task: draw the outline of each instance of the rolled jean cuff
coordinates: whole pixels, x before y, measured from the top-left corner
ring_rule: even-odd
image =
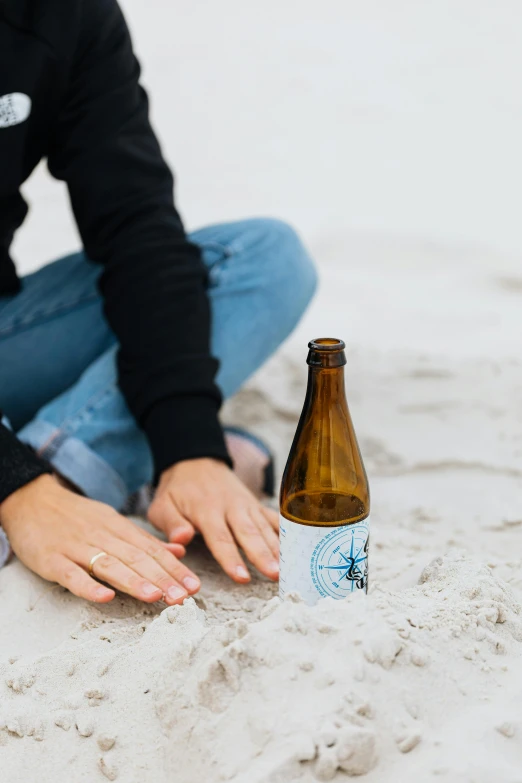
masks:
[[[82,441],[42,420],[35,420],[27,425],[17,434],[19,439],[30,446],[42,457],[47,460],[60,475],[72,483],[87,497],[105,503],[118,510],[122,508],[129,494],[125,483],[119,474],[104,460]]]

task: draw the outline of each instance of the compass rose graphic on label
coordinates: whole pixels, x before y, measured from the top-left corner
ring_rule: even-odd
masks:
[[[355,592],[362,591],[367,593],[368,577],[368,560],[369,532],[368,519],[359,523],[336,528],[322,538],[313,550],[310,565],[310,573],[314,585],[323,598],[329,596],[337,599],[341,599]]]

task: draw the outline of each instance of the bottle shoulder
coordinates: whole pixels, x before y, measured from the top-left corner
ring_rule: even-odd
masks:
[[[359,496],[352,493],[346,493],[329,490],[325,491],[309,491],[305,488],[299,492],[286,496],[282,493],[280,510],[283,517],[298,524],[306,525],[332,527],[355,524],[368,518],[370,514],[370,506],[369,493],[364,492]]]

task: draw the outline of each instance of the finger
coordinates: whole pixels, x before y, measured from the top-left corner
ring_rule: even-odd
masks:
[[[93,573],[96,578],[111,585],[117,589],[145,602],[151,603],[160,600],[163,595],[161,589],[135,572],[112,554],[107,553],[97,559],[93,565]],[[180,589],[180,601],[187,597],[186,591]],[[93,551],[89,558],[98,553]]]
[[[138,597],[143,600],[157,601],[159,596],[153,595],[150,589],[151,584],[160,588],[166,602],[170,604],[178,603],[187,597],[187,593],[194,594],[200,589],[200,580],[182,564],[177,559],[167,548],[168,545],[160,541],[153,535],[124,517],[116,514],[111,531],[98,538],[96,542],[97,551],[102,550],[115,557],[120,561],[130,565],[137,557],[134,550],[147,554],[159,563],[167,573],[156,573],[161,579],[161,583],[149,582],[145,592],[152,595],[150,599],[143,598],[143,592]],[[127,546],[134,547],[133,554],[125,556]],[[182,580],[186,583],[182,586],[177,582]],[[150,569],[146,573],[151,576]]]
[[[165,548],[165,549],[170,552],[176,557],[180,559],[186,556],[186,550],[184,546],[180,544],[164,542],[160,542]]]
[[[201,524],[200,527],[207,545],[214,557],[226,573],[235,581],[241,583],[246,583],[250,581],[251,577],[240,554],[233,537],[223,517],[216,517]]]
[[[175,543],[186,545],[191,542],[195,534],[195,527],[181,513],[177,508],[170,496],[166,498],[160,496],[151,506],[149,512],[149,520],[159,529],[163,531],[171,543]]]
[[[129,545],[147,556],[162,567],[165,571],[178,581],[182,581],[189,579],[188,588],[189,592],[193,593],[200,589],[200,582],[197,576],[179,561],[177,551],[183,557],[186,553],[185,547],[179,544],[175,544],[163,542],[154,537],[144,536],[137,536],[134,544],[118,536],[118,538],[123,546]],[[127,562],[126,557],[123,562]]]
[[[252,510],[251,514],[253,518],[260,530],[276,561],[278,562],[279,558],[279,538],[266,516],[262,512],[262,507],[260,506]]]
[[[177,546],[180,545],[180,542],[162,542],[153,534],[135,524],[127,518],[118,515],[112,524],[110,532],[119,538],[138,547],[142,548],[143,540],[145,537],[151,545],[155,546],[160,542],[164,547],[168,547],[173,543]],[[184,549],[183,544],[181,545]]]
[[[230,514],[229,519],[229,524],[237,541],[245,552],[248,558],[257,569],[266,576],[273,580],[277,579],[279,571],[279,566],[262,533],[248,509],[241,511],[235,511]]]
[[[167,603],[172,604],[191,594],[197,593],[201,586],[200,581],[193,572],[175,558],[160,542],[156,541],[150,544],[145,537],[140,548],[119,539],[114,539],[105,549],[138,574],[160,589]]]
[[[76,596],[98,603],[106,603],[112,600],[115,596],[114,590],[103,586],[93,579],[89,575],[85,570],[78,565],[62,555],[56,555],[56,564],[52,566],[55,572],[54,580],[67,589]]]
[[[187,520],[183,519],[171,526],[167,535],[170,542],[186,545],[190,543],[194,537],[196,531],[193,525]]]
[[[274,531],[279,535],[279,529],[280,525],[279,518],[279,513],[273,509],[266,506],[261,505],[260,509],[263,514],[268,521]]]

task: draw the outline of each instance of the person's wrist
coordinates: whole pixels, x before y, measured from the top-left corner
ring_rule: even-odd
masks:
[[[0,524],[9,536],[9,527],[11,520],[14,520],[21,507],[25,504],[35,491],[39,492],[50,491],[54,490],[60,486],[55,476],[47,473],[38,476],[9,495],[0,504]]]

